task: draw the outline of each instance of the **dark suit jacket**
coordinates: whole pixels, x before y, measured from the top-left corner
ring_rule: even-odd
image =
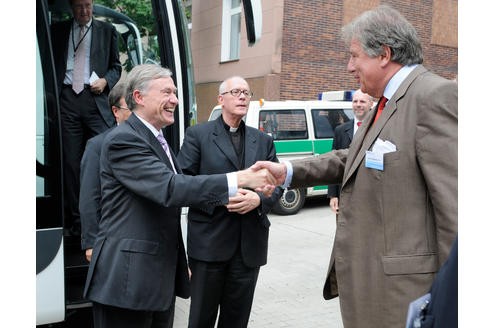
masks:
[[[425,317],[420,327],[429,328],[458,327],[458,238],[456,238],[448,258],[437,274],[430,290],[431,295],[431,299],[426,309]]]
[[[187,265],[180,224],[181,206],[215,206],[228,203],[228,186],[225,174],[193,177],[174,173],[167,156],[155,136],[133,113],[127,121],[111,130],[103,141],[101,153],[100,168],[102,195],[102,215],[87,278],[84,295],[90,300],[100,303],[129,309],[155,311],[163,311],[169,307],[175,295],[182,297],[188,297],[190,293]]]
[[[353,138],[354,132],[354,118],[336,127],[334,135],[333,145],[332,146],[332,150],[344,149],[349,148],[351,142]],[[336,197],[340,197],[340,184],[333,184],[328,186],[328,198]]]
[[[108,84],[104,91],[98,95],[92,93],[99,110],[108,127],[115,125],[115,120],[108,103],[108,93],[118,81],[120,79],[122,67],[119,58],[117,30],[111,24],[97,20],[93,18],[91,31],[92,37],[90,52],[90,75],[93,71],[101,78],[105,78]],[[57,81],[60,93],[65,75],[67,63],[67,53],[70,39],[69,37],[73,20],[69,20],[53,24],[51,30],[52,44],[54,55]]]
[[[88,140],[86,146],[81,162],[80,179],[79,209],[81,221],[81,248],[84,250],[93,247],[97,235],[99,222],[101,218],[101,195],[100,170],[100,157],[102,142],[110,130],[108,130]]]
[[[267,263],[268,234],[270,223],[266,215],[277,201],[282,192],[282,188],[277,188],[270,198],[260,195],[261,207],[243,215],[228,212],[225,206],[213,206],[206,208],[190,207],[188,217],[188,255],[193,258],[204,261],[226,261],[230,259],[240,243],[243,260],[248,267],[258,267]],[[218,119],[191,127],[186,130],[186,135],[178,157],[179,164],[184,173],[192,175],[225,173],[240,170],[236,154],[228,133],[224,127],[222,117]],[[259,160],[278,161],[275,153],[275,149],[272,137],[251,127],[245,126],[245,151],[244,164],[247,168]]]

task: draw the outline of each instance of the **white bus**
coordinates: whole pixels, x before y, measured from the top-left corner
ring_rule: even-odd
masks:
[[[37,36],[36,67],[36,264],[36,326],[63,327],[92,327],[91,303],[82,297],[88,266],[81,248],[80,237],[65,237],[63,233],[64,225],[63,200],[64,202],[62,152],[58,95],[51,44],[50,24],[70,16],[69,0],[36,0],[36,32]],[[137,0],[128,6],[138,5],[140,10],[128,7],[123,2],[95,0],[94,9],[94,17],[112,23],[119,33],[119,50],[124,74],[137,64],[153,62],[158,63],[171,69],[177,86],[179,103],[175,115],[175,124],[167,128],[164,132],[173,150],[178,151],[186,128],[196,121],[194,86],[192,59],[189,45],[187,25],[181,0]],[[259,0],[243,0],[249,44],[255,44],[261,34],[261,8]],[[115,4],[118,8],[106,7],[111,3]]]

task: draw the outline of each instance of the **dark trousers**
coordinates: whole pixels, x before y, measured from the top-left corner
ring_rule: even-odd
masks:
[[[61,115],[61,123],[64,171],[65,202],[64,202],[66,222],[64,226],[68,228],[73,227],[80,230],[80,221],[78,205],[79,201],[80,175],[80,162],[88,139],[98,134],[103,132],[109,128],[103,119],[92,95],[89,88],[85,88],[80,94],[76,95],[70,87],[63,87],[61,93],[60,99]]]
[[[246,267],[243,261],[239,249],[231,260],[224,262],[206,262],[189,258],[189,263],[191,271],[191,301],[188,328],[214,328],[219,307],[218,328],[238,328],[247,327],[251,310],[254,292],[259,272],[259,267],[253,268]]]
[[[133,310],[110,306],[94,302],[93,303],[94,328],[173,328],[175,305],[175,298],[168,310],[164,311],[139,311]]]

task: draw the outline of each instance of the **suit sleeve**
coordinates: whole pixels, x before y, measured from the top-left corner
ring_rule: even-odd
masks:
[[[100,148],[94,140],[89,140],[81,161],[80,176],[80,184],[79,207],[81,223],[81,248],[84,250],[93,247],[98,231],[98,226],[101,216],[101,199],[100,176],[99,172],[100,166]]]
[[[339,197],[339,191],[340,185],[338,184],[330,184],[328,186],[327,198]],[[342,148],[340,147],[341,141],[340,142],[342,130],[337,127],[335,131],[334,138],[332,146],[332,150],[336,150]]]
[[[342,182],[348,151],[348,149],[343,149],[341,150],[335,150],[321,155],[308,157],[291,161],[293,168],[293,175],[290,187],[307,187],[333,183],[338,184]]]
[[[115,84],[119,81],[121,75],[122,67],[119,59],[118,40],[118,35],[115,27],[111,24],[111,36],[108,44],[108,48],[110,52],[109,56],[108,69],[104,75],[104,77],[107,81],[109,90],[113,88]]]
[[[106,169],[111,171],[117,180],[128,189],[140,196],[167,207],[196,206],[216,206],[228,203],[228,190],[227,179],[225,174],[191,176],[174,173],[158,156],[153,150],[151,146],[135,135],[122,133],[114,136],[108,142],[102,153],[102,161],[107,161]]]
[[[427,93],[418,104],[418,120],[416,128],[416,149],[419,165],[425,181],[434,212],[440,264],[446,260],[457,231],[457,206],[458,202],[457,193],[458,170],[457,165],[458,156],[457,151],[457,130],[458,126],[457,109],[457,83],[443,80],[439,86],[429,85]]]

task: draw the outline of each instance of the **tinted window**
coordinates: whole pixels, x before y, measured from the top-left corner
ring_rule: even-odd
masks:
[[[314,123],[314,128],[315,138],[334,138],[334,131],[337,126],[348,121],[352,118],[352,110],[346,109],[347,110],[339,109],[311,109],[312,118]]]
[[[307,123],[304,109],[295,110],[266,110],[260,111],[259,122],[259,130],[263,131],[271,135],[276,140],[308,139]]]

